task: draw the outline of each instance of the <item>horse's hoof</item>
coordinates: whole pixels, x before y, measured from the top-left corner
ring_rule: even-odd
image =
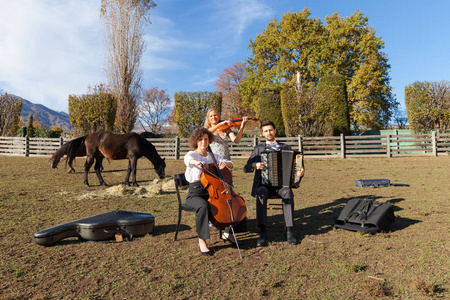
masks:
[[[84,184],[86,187],[90,187],[89,183],[85,182]]]
[[[109,185],[104,182],[103,182],[99,185],[108,187]]]
[[[132,186],[136,187],[140,187],[139,186],[136,182],[132,184],[134,185]]]

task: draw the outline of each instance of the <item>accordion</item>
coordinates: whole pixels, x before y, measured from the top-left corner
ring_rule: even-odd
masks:
[[[303,155],[301,152],[290,150],[283,150],[279,151],[263,151],[261,154],[261,160],[264,164],[264,169],[261,170],[261,184],[266,186],[298,188],[302,177],[300,175],[303,168]]]

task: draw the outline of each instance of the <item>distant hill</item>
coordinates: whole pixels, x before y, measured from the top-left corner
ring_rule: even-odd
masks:
[[[71,132],[72,130],[68,114],[64,112],[58,112],[50,109],[43,105],[39,104],[35,104],[27,100],[22,98],[22,111],[21,115],[25,123],[27,124],[30,113],[32,113],[35,120],[37,119],[41,125],[45,125],[49,130],[53,126],[59,127],[63,130],[67,132]]]

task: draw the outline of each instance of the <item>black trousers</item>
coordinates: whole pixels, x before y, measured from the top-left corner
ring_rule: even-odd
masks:
[[[285,225],[287,227],[293,227],[294,199],[292,189],[288,187],[278,188],[263,186],[259,186],[256,191],[256,196],[257,224],[260,228],[260,226],[266,226],[267,220],[267,199],[269,196],[278,195],[282,198],[282,205],[284,217]]]
[[[199,238],[204,239],[209,239],[210,237],[209,225],[210,211],[210,205],[208,201],[209,197],[209,193],[203,186],[200,182],[189,183],[189,189],[188,194],[186,200],[186,205],[188,209],[195,212],[196,229]],[[229,227],[225,228],[225,233],[230,233],[230,228]]]

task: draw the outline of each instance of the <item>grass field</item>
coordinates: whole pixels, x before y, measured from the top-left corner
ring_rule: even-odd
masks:
[[[248,231],[237,235],[243,244],[241,260],[236,249],[220,240],[216,229],[211,229],[210,247],[216,252],[212,258],[202,257],[199,252],[193,213],[184,213],[178,240],[173,242],[178,211],[175,191],[167,189],[157,195],[150,192],[156,175],[149,161],[141,159],[138,164],[137,180],[142,187],[125,189],[119,185],[125,177],[127,161],[105,162],[104,180],[114,188],[100,187],[94,173],[90,174],[91,188],[83,186],[83,158],[75,162],[76,174],[67,174],[63,162],[57,170],[51,170],[48,158],[0,157],[0,299],[232,299],[236,298],[293,299],[449,299],[449,250],[450,156],[327,160],[305,159],[306,174],[299,189],[295,189],[295,233],[300,243],[295,246],[287,245],[283,235],[283,219],[280,210],[268,211],[269,247],[255,248],[258,235],[255,219],[255,201],[250,195],[253,176],[242,171],[245,159],[234,160],[238,169],[234,172],[235,188],[248,203]],[[69,238],[47,248],[34,243],[33,234],[43,229],[112,210],[125,210],[150,213],[155,216],[154,234],[136,238],[130,242],[92,243]],[[334,222],[347,201],[355,197],[367,197],[394,205],[396,220],[390,231],[371,235],[332,228]],[[355,188],[355,180],[389,178],[393,186],[382,188]],[[167,160],[166,174],[170,177],[185,170],[182,160]]]

